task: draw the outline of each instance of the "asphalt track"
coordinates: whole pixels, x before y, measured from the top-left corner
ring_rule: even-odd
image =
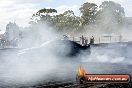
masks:
[[[132,47],[131,48],[132,44],[131,42],[129,43],[120,43],[121,47],[120,45],[116,43],[114,44],[109,44],[110,47],[106,47],[109,45],[105,44],[97,45],[92,45],[93,51],[96,50],[102,50],[99,54],[105,53],[107,51],[105,50],[110,50],[114,48],[117,54],[116,53],[115,57],[111,56],[113,57],[111,58],[120,57],[128,58],[124,61],[124,63],[121,62],[117,63],[111,63],[110,61],[102,62],[91,62],[87,61],[79,62],[71,62],[73,61],[63,62],[62,60],[61,64],[56,67],[56,69],[53,69],[52,72],[47,74],[46,78],[43,79],[43,76],[41,81],[38,81],[34,83],[28,84],[10,84],[12,85],[6,84],[2,84],[2,79],[0,82],[0,88],[107,88],[105,87],[110,88],[132,88],[132,83],[124,84],[89,84],[81,85],[76,82],[76,73],[78,66],[82,65],[88,74],[124,74],[128,74],[132,75],[132,64],[126,62],[131,62],[131,59],[132,55],[129,53]],[[13,49],[1,49],[0,52],[0,63],[3,63],[4,61],[4,59],[11,57],[16,57],[17,52],[21,49],[15,49],[11,48]],[[108,55],[109,55],[109,53],[107,53]],[[110,56],[111,54],[110,52]],[[1,71],[0,73],[1,75]],[[116,46],[116,49],[115,47]],[[9,52],[11,53],[8,53]],[[66,64],[63,64],[64,63]]]

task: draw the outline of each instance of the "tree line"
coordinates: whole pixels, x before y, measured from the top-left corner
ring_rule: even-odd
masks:
[[[119,4],[112,1],[104,1],[99,7],[96,3],[91,3],[87,2],[80,6],[82,7],[79,8],[80,12],[80,16],[76,16],[74,12],[72,10],[68,10],[60,14],[57,14],[57,10],[55,9],[50,8],[50,9],[45,8],[41,9],[33,15],[30,22],[31,26],[34,26],[36,24],[41,24],[45,23],[54,28],[58,31],[70,30],[82,30],[87,26],[92,24],[93,25],[101,25],[101,23],[104,25],[106,29],[108,29],[112,26],[109,24],[117,25],[115,26],[120,26],[124,24],[124,19],[125,15],[124,8]],[[104,22],[108,24],[104,24],[102,23],[105,23]]]
[[[71,33],[72,36],[74,36],[74,34],[81,33],[83,36],[82,31],[88,30],[87,31],[91,30],[90,29],[89,25],[90,27],[92,24],[92,30],[101,28],[101,30],[104,29],[109,33],[111,32],[111,28],[113,30],[117,30],[118,27],[122,27],[124,25],[124,21],[125,15],[124,8],[119,4],[112,1],[105,1],[99,6],[94,3],[91,3],[87,2],[81,5],[79,9],[80,11],[80,15],[78,16],[75,15],[74,11],[70,10],[64,11],[63,13],[59,14],[58,14],[56,9],[51,8],[49,9],[45,8],[41,9],[32,15],[31,21],[29,22],[30,24],[30,26],[25,28],[21,28],[15,23],[11,23],[7,24],[5,33],[2,37],[0,41],[0,45],[2,41],[2,46],[5,45],[17,45],[18,40],[19,41],[22,41],[23,38],[30,39],[30,37],[33,41],[29,43],[33,44],[34,40],[42,40],[43,42],[43,38],[41,39],[42,36],[40,35],[43,35],[46,29],[49,31],[50,28],[46,28],[45,29],[45,25],[48,25],[48,27],[52,27],[56,32],[61,32],[61,34],[68,33]],[[21,30],[23,29],[28,29],[26,30]],[[84,32],[85,34],[87,33],[85,32]],[[71,34],[67,34],[69,35]],[[68,31],[70,32],[67,32]]]

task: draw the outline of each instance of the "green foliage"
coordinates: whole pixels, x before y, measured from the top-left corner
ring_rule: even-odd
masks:
[[[67,30],[74,31],[73,29],[75,29],[77,30],[81,28],[83,31],[84,26],[90,25],[92,24],[97,25],[97,23],[104,23],[107,29],[113,25],[109,25],[111,24],[121,24],[123,23],[123,19],[125,15],[124,8],[119,4],[112,1],[104,1],[99,7],[95,4],[93,3],[89,3],[87,2],[82,5],[79,9],[81,13],[81,16],[76,16],[72,10],[68,10],[63,13],[59,14],[54,14],[58,12],[57,11],[56,9],[47,9],[45,8],[40,10],[32,16],[32,21],[30,21],[30,23],[32,26],[36,24],[40,24],[46,23],[51,26],[58,30],[59,31]]]
[[[125,15],[124,9],[125,8],[121,7],[121,5],[112,1],[106,1],[102,2],[103,3],[99,6],[100,10],[98,12],[98,18],[99,16],[102,20],[102,17],[100,16],[104,16],[104,15],[110,18],[111,18],[111,22],[115,22],[115,23],[119,24],[123,23],[123,19]]]
[[[49,8],[51,9],[47,9],[45,8],[40,10],[39,9],[38,13],[53,13],[53,12],[57,13],[57,10],[53,9]]]
[[[67,11],[66,11],[62,14],[57,15],[56,18],[57,19],[56,26],[57,27],[60,29],[66,28],[67,29],[71,29],[78,28],[79,24],[80,24],[79,20],[75,15],[73,11],[69,10]]]
[[[105,1],[103,2],[102,3],[99,7],[99,12],[98,10],[97,15],[96,24],[97,22],[96,26],[98,24],[102,31],[106,32],[104,33],[109,33],[117,31],[122,27],[124,23],[124,20],[125,14],[123,6],[122,8],[121,5],[112,1]]]
[[[49,8],[51,9],[46,9],[46,8],[39,10],[35,15],[34,13],[31,19],[35,21],[39,22],[43,21],[41,22],[48,21],[46,22],[52,21],[50,14],[57,13],[57,10],[53,9]]]
[[[82,25],[87,25],[95,22],[97,10],[98,6],[96,4],[92,3],[89,3],[87,2],[85,3],[81,6],[80,11],[82,14],[81,19]]]
[[[44,13],[48,14],[49,13],[57,13],[57,10],[53,9],[49,8],[51,9],[47,9],[46,8],[39,10],[36,14],[36,15],[40,15]]]

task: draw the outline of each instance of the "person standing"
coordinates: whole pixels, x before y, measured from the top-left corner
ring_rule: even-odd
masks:
[[[91,39],[90,37],[90,44],[94,44],[94,39],[93,35]]]
[[[81,44],[84,45],[85,41],[85,39],[82,34],[82,37],[80,37]]]

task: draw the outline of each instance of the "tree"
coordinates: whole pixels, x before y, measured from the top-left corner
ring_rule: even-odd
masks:
[[[57,10],[53,9],[48,9],[44,8],[44,9],[39,10],[37,13],[33,14],[32,19],[32,21],[28,22],[32,25],[30,26],[34,28],[31,28],[34,29],[35,27],[35,30],[37,26],[34,25],[40,24],[38,25],[42,24],[42,26],[45,22],[46,23],[51,26],[60,31],[71,29],[78,29],[78,27],[80,24],[80,18],[76,16],[75,15],[73,11],[72,10],[68,10],[63,13],[57,15],[53,13],[57,13]]]
[[[113,31],[111,30],[116,30],[121,28],[118,28],[122,26],[120,25],[122,25],[124,21],[123,20],[125,16],[124,8],[119,4],[112,1],[106,1],[102,2],[102,3],[99,7],[99,12],[98,10],[97,17],[98,21],[97,22],[105,31],[109,33]]]
[[[107,15],[107,17],[110,16],[109,18],[113,21],[111,22],[115,21],[113,22],[122,23],[123,21],[123,17],[125,17],[125,15],[124,8],[119,4],[112,1],[106,1],[102,2],[102,4],[98,7],[100,8],[99,13],[100,16],[104,15],[102,16]]]
[[[6,40],[9,42],[10,42],[11,45],[16,46],[17,46],[18,41],[20,38],[20,32],[19,27],[16,23],[12,23],[10,21],[8,25],[7,23],[5,35],[6,36]]]
[[[78,18],[77,18],[72,10],[68,10],[63,13],[58,15],[55,16],[57,17],[55,17],[57,21],[56,22],[56,27],[59,29],[63,30],[64,29],[69,30],[67,29],[77,29],[80,23]],[[72,31],[73,30],[71,30],[71,31]]]
[[[58,12],[57,11],[57,10],[49,8],[51,9],[49,9],[43,8],[45,9],[40,9],[37,13],[33,14],[32,19],[34,21],[39,23],[40,22],[45,22],[49,24],[51,24],[53,19],[53,14]],[[34,22],[29,22],[32,23]]]
[[[81,19],[82,26],[90,24],[95,22],[96,18],[96,15],[98,6],[96,4],[92,3],[89,3],[87,2],[83,4],[80,8],[81,9],[79,9],[82,14]]]

